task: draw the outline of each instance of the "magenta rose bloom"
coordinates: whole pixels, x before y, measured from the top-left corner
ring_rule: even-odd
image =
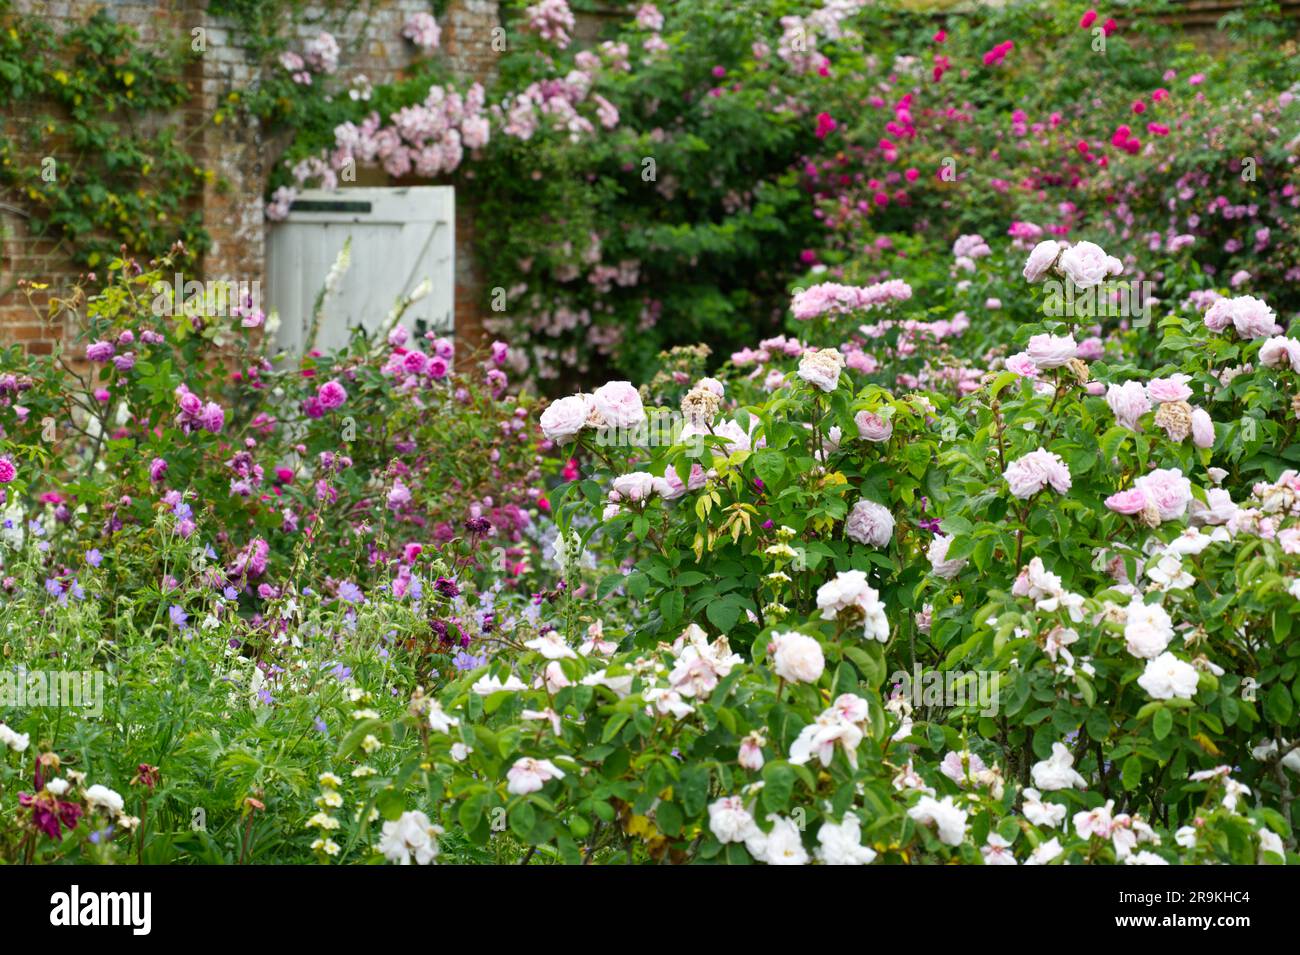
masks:
[[[332,410],[344,404],[348,396],[346,389],[335,379],[322,384],[317,394],[321,407],[327,410]]]

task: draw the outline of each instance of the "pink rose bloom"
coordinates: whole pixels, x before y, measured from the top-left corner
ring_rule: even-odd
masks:
[[[606,423],[614,427],[633,427],[646,421],[646,416],[639,392],[629,381],[614,381],[606,384],[597,389],[592,396],[592,403]]]
[[[1246,339],[1260,338],[1280,333],[1281,329],[1275,320],[1275,313],[1264,301],[1251,296],[1238,296],[1233,298],[1220,298],[1211,305],[1203,319],[1205,325],[1214,331],[1223,331],[1230,322],[1239,336]]]
[[[86,347],[86,360],[94,362],[107,362],[114,354],[115,348],[112,343],[104,341],[96,341]]]
[[[340,407],[347,399],[348,395],[344,387],[336,380],[331,380],[320,386],[317,395],[318,400],[322,408],[330,410]]]
[[[1003,475],[1014,497],[1025,500],[1049,486],[1058,493],[1065,494],[1070,490],[1072,482],[1068,467],[1060,456],[1044,449],[1038,449],[1009,464]]]
[[[1098,245],[1084,241],[1067,249],[1061,254],[1058,264],[1061,271],[1080,289],[1090,288],[1100,284],[1109,276],[1122,274],[1123,267],[1119,260],[1109,255]]]
[[[1146,389],[1140,382],[1131,381],[1121,385],[1109,384],[1106,395],[1106,401],[1114,414],[1119,425],[1130,430],[1138,431],[1138,419],[1151,410],[1152,404]]]
[[[420,374],[425,371],[427,360],[426,356],[421,352],[417,350],[413,350],[407,352],[402,359],[402,365],[405,371],[411,374]]]
[[[687,482],[683,484],[674,467],[670,466],[665,470],[662,483],[659,488],[662,497],[667,500],[676,500],[682,496],[688,491],[698,490],[706,484],[707,475],[700,464],[692,464]]]
[[[1300,554],[1300,528],[1293,527],[1278,532],[1276,540],[1285,554]]]
[[[1134,483],[1135,489],[1141,490],[1149,501],[1158,508],[1162,522],[1183,517],[1192,498],[1190,482],[1179,469],[1157,469],[1137,479]]]
[[[1194,444],[1200,448],[1211,448],[1215,440],[1214,424],[1210,416],[1204,409],[1196,408],[1192,411],[1191,421],[1192,435]]]
[[[624,501],[636,503],[646,500],[661,489],[668,490],[663,480],[647,472],[633,472],[614,478],[609,498],[614,503]]]
[[[953,538],[949,535],[937,534],[927,549],[927,557],[932,566],[932,572],[945,579],[951,579],[957,576],[966,565],[968,561],[963,558],[948,560],[947,554]]]
[[[8,484],[15,480],[17,472],[16,468],[11,459],[7,457],[0,457],[0,484]]]
[[[1039,368],[1027,353],[1023,352],[1006,357],[1004,364],[1007,369],[1023,377],[1036,378],[1039,372]]]
[[[203,400],[193,393],[188,391],[183,391],[179,396],[179,405],[181,410],[185,415],[196,418],[200,416],[203,412]]]
[[[1038,369],[1049,369],[1064,366],[1077,355],[1077,345],[1072,335],[1059,336],[1041,334],[1030,337],[1026,354]]]
[[[1261,348],[1259,354],[1259,360],[1265,367],[1279,368],[1300,371],[1300,341],[1282,336],[1276,336],[1268,339]]]
[[[1105,499],[1105,506],[1111,510],[1124,515],[1134,515],[1143,511],[1148,503],[1145,493],[1139,489],[1136,488],[1115,493]]]
[[[858,413],[854,419],[860,438],[864,440],[878,443],[888,441],[893,434],[893,427],[890,421],[874,413],[865,410]]]
[[[1023,270],[1023,277],[1030,282],[1036,282],[1044,277],[1056,261],[1061,251],[1061,244],[1054,240],[1045,240],[1037,244],[1031,252]]]
[[[1187,401],[1192,395],[1192,391],[1185,383],[1190,380],[1190,376],[1185,374],[1176,374],[1168,378],[1162,378],[1152,379],[1147,385],[1147,393],[1153,401],[1161,403],[1170,402]]]
[[[540,425],[544,435],[549,440],[562,443],[579,433],[586,424],[590,408],[590,396],[577,395],[558,399],[550,403],[540,418]]]
[[[866,500],[860,500],[854,506],[845,522],[845,533],[852,540],[871,547],[882,548],[888,546],[894,531],[895,521],[889,510],[878,503]]]
[[[1104,345],[1101,339],[1096,336],[1092,336],[1079,343],[1078,348],[1077,357],[1087,361],[1093,361],[1102,358],[1104,353]]]
[[[201,427],[214,434],[220,433],[224,425],[224,410],[214,402],[207,402],[198,421]]]

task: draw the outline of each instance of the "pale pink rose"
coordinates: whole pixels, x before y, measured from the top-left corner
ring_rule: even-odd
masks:
[[[864,410],[858,413],[854,418],[860,438],[867,441],[876,442],[884,442],[889,440],[893,432],[893,427],[891,421],[869,411]]]
[[[1025,279],[1030,282],[1036,282],[1043,278],[1055,263],[1061,251],[1060,243],[1054,240],[1047,240],[1038,243],[1030,253],[1022,273]]]
[[[1067,466],[1060,456],[1043,448],[1030,453],[1011,463],[1003,474],[1013,495],[1020,499],[1028,498],[1049,486],[1062,495],[1067,493],[1071,486],[1071,477]]]
[[[1292,527],[1278,532],[1276,540],[1281,547],[1284,553],[1291,554],[1300,554],[1300,528]]]
[[[838,351],[830,348],[807,352],[801,359],[797,371],[798,377],[827,393],[834,391],[838,383],[841,371],[844,366],[844,359]]]
[[[1085,241],[1071,247],[1062,252],[1058,264],[1059,269],[1080,289],[1086,289],[1101,284],[1108,276],[1121,274],[1123,268],[1118,259],[1109,255],[1100,247],[1093,243]]]
[[[1092,336],[1079,343],[1078,350],[1078,357],[1086,361],[1093,361],[1102,358],[1104,354],[1104,344],[1100,338],[1096,336]]]
[[[1205,325],[1214,331],[1223,331],[1230,322],[1239,336],[1248,339],[1277,335],[1282,329],[1276,324],[1274,311],[1263,300],[1250,296],[1239,296],[1231,298],[1221,298],[1212,303],[1203,320]]]
[[[1061,367],[1077,356],[1078,347],[1072,335],[1058,336],[1041,334],[1032,336],[1029,340],[1026,354],[1038,369],[1049,369]]]
[[[601,386],[592,394],[592,405],[609,426],[623,428],[634,427],[644,422],[646,417],[641,398],[637,389],[628,381],[614,381]]]
[[[1214,526],[1228,524],[1237,513],[1239,509],[1236,503],[1232,501],[1230,492],[1221,488],[1211,488],[1206,491],[1206,502],[1202,503],[1194,498],[1189,504],[1190,514],[1189,522],[1194,526],[1210,525]]]
[[[854,505],[845,522],[845,531],[847,536],[858,543],[877,548],[885,548],[892,538],[895,525],[895,521],[889,510],[878,503],[866,500],[860,500]]]
[[[550,404],[540,417],[540,426],[546,438],[559,443],[563,443],[577,434],[586,424],[589,412],[589,396],[577,395],[558,399]]]
[[[1146,507],[1148,503],[1145,493],[1139,489],[1134,488],[1129,490],[1115,493],[1105,499],[1106,507],[1118,513],[1125,515],[1133,515],[1141,513]]]
[[[1192,389],[1185,383],[1190,380],[1190,376],[1185,374],[1175,374],[1167,378],[1159,378],[1153,379],[1147,383],[1147,392],[1152,401],[1160,403],[1186,401],[1192,396]]]
[[[814,683],[820,678],[825,666],[824,654],[818,640],[794,631],[774,634],[769,649],[774,670],[780,678],[790,682]]]
[[[761,735],[757,733],[751,733],[742,739],[738,754],[738,763],[744,768],[750,771],[758,771],[763,768],[764,760],[762,749],[764,741]]]
[[[1286,337],[1276,336],[1268,339],[1261,348],[1259,354],[1259,361],[1266,367],[1289,369],[1300,372],[1300,341]]]
[[[1241,296],[1231,300],[1233,304],[1232,317],[1233,324],[1238,334],[1243,338],[1253,339],[1276,334],[1282,330],[1275,320],[1275,313],[1264,301],[1250,296]]]
[[[609,498],[613,502],[625,502],[638,503],[646,500],[659,491],[667,489],[665,481],[647,472],[633,472],[614,478]]]
[[[1161,520],[1165,521],[1177,519],[1183,516],[1192,498],[1190,482],[1179,469],[1156,469],[1134,481],[1134,488],[1143,492],[1149,502],[1158,509]]]
[[[1107,389],[1106,400],[1120,426],[1134,431],[1138,430],[1138,419],[1151,410],[1152,404],[1146,388],[1139,382],[1131,381],[1122,385],[1110,384]]]
[[[927,557],[932,566],[932,570],[936,575],[945,579],[951,579],[957,576],[967,564],[967,560],[963,558],[948,560],[947,553],[953,538],[948,535],[939,534],[935,536],[927,550]]]
[[[1191,422],[1193,442],[1198,448],[1211,448],[1215,440],[1214,424],[1210,416],[1204,409],[1194,408],[1192,414]]]
[[[1004,362],[1006,369],[1023,377],[1036,378],[1039,372],[1039,368],[1027,352],[1020,352],[1007,357]]]
[[[676,500],[682,496],[688,491],[698,490],[705,485],[707,478],[706,472],[700,464],[696,463],[691,466],[687,482],[683,484],[674,467],[670,465],[665,471],[663,477],[663,483],[660,488],[661,496],[667,500]]]

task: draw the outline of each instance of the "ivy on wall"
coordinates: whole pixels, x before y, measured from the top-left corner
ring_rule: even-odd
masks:
[[[60,33],[38,18],[17,14],[7,0],[0,0],[0,100],[9,104],[10,118],[0,134],[0,197],[26,212],[30,234],[56,240],[72,260],[93,268],[124,246],[133,253],[154,254],[181,239],[191,255],[202,251],[208,244],[197,199],[212,176],[190,156],[186,135],[161,119],[190,101],[184,71],[192,56],[188,36],[178,37],[174,49],[143,49],[134,30],[113,21],[102,11]]]

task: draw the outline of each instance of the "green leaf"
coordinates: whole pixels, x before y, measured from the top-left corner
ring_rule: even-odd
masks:
[[[1294,710],[1294,702],[1288,689],[1283,685],[1279,683],[1274,685],[1265,697],[1264,712],[1266,718],[1272,722],[1284,727],[1290,723]]]
[[[1167,737],[1173,727],[1173,713],[1167,708],[1162,707],[1155,712],[1152,724],[1153,734],[1156,740],[1162,740]]]
[[[1131,791],[1136,790],[1141,783],[1142,773],[1142,759],[1133,753],[1123,762],[1121,773],[1121,779],[1125,789]]]
[[[779,482],[785,471],[785,461],[784,456],[781,452],[769,449],[764,449],[753,454],[750,460],[753,465],[755,473],[770,489]]]
[[[740,615],[741,607],[736,598],[725,598],[708,603],[706,610],[706,617],[724,634],[729,632],[735,625]]]
[[[764,781],[761,798],[764,808],[770,812],[783,812],[788,805],[791,797],[796,776],[791,766],[784,762],[772,762],[765,765],[762,773]]]

